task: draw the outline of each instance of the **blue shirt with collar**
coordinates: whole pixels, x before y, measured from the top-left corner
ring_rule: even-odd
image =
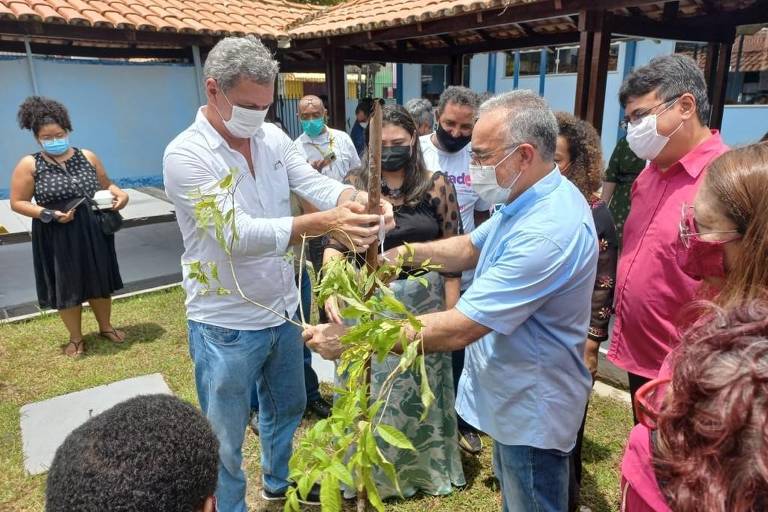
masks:
[[[598,253],[598,242],[591,211],[584,197],[556,168],[503,208],[471,234],[471,241],[481,251],[474,281],[457,305],[458,310],[474,321],[493,330],[467,348],[465,366],[460,380],[456,409],[466,421],[504,445],[519,445],[567,452],[573,449],[591,387],[591,377],[582,359],[590,315],[591,296],[595,282]]]

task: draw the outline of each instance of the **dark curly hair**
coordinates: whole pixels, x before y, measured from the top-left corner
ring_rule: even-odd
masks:
[[[581,120],[570,114],[563,112],[555,112],[559,128],[559,135],[567,140],[571,164],[567,173],[567,177],[579,190],[590,201],[594,195],[601,187],[604,167],[600,138],[597,132],[588,122]]]
[[[63,104],[52,99],[38,96],[30,96],[20,105],[17,118],[20,128],[30,130],[36,137],[41,129],[44,125],[55,123],[68,132],[73,130],[67,109]]]
[[[218,453],[219,444],[208,422],[193,406],[169,395],[146,395],[127,400],[92,418],[69,434],[56,453],[48,475],[46,497],[46,512],[99,512],[110,510],[129,512],[161,511],[166,512],[191,512],[201,509],[206,499],[214,493],[217,481]]]
[[[671,509],[677,512],[752,512],[768,510],[768,303],[763,299],[755,299],[727,310],[711,305],[705,317],[708,321],[700,322],[687,333],[673,356],[674,367],[670,392],[662,405],[657,421],[658,431],[653,450],[654,468],[661,490],[668,500]]]

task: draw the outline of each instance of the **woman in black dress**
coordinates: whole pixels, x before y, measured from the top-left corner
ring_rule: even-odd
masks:
[[[608,339],[608,326],[612,311],[618,254],[618,241],[616,229],[609,208],[598,194],[602,182],[603,162],[600,138],[596,131],[590,124],[567,113],[557,112],[556,116],[559,127],[555,156],[555,161],[563,174],[579,189],[591,207],[599,244],[599,253],[597,265],[597,274],[591,304],[592,313],[588,333],[586,333],[585,362],[594,379],[597,372],[597,362],[600,343]],[[572,465],[569,499],[569,510],[576,510],[581,482],[581,449],[584,430],[583,421],[571,459]]]
[[[69,333],[69,342],[64,348],[64,353],[72,358],[82,355],[85,349],[81,327],[81,306],[86,300],[94,312],[101,336],[115,343],[123,343],[126,335],[111,324],[111,294],[122,287],[114,245],[114,235],[104,235],[88,200],[78,203],[81,198],[92,198],[97,190],[108,189],[113,195],[112,210],[124,209],[129,196],[110,181],[99,158],[91,151],[70,147],[68,138],[72,128],[67,110],[61,103],[34,95],[23,102],[18,113],[20,128],[31,130],[43,151],[22,158],[12,174],[10,203],[13,211],[32,218],[32,248],[39,307],[57,309]]]

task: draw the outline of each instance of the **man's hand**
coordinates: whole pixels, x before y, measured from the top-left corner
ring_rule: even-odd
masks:
[[[380,219],[378,215],[365,214],[366,207],[356,202],[348,201],[330,211],[334,218],[329,226],[331,236],[348,248],[357,252],[364,252],[371,244],[375,243],[378,235]]]
[[[335,360],[339,358],[343,351],[343,347],[339,338],[347,331],[347,326],[336,324],[321,324],[316,326],[309,326],[303,331],[302,335],[307,346],[313,351],[317,353],[327,360]]]
[[[59,223],[67,223],[71,222],[74,218],[75,213],[75,209],[70,209],[68,212],[64,213],[58,210],[54,211],[55,220]]]
[[[598,367],[598,358],[600,343],[587,338],[584,353],[584,361],[592,376],[593,380],[596,378]]]
[[[330,296],[325,302],[324,308],[327,316],[330,321],[335,324],[342,324],[343,322],[340,312],[337,296]]]

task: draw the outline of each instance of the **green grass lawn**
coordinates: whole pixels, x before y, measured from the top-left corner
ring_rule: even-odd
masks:
[[[43,511],[45,476],[28,477],[23,468],[18,408],[25,404],[135,376],[159,372],[177,396],[196,404],[192,367],[188,353],[182,291],[178,287],[115,302],[113,317],[116,326],[125,330],[131,343],[117,346],[96,336],[96,325],[89,311],[83,316],[88,354],[77,361],[61,356],[61,347],[67,340],[66,331],[56,315],[48,315],[28,321],[0,326],[0,465],[3,469],[0,479],[0,511]],[[590,405],[584,451],[585,468],[583,502],[597,512],[618,511],[619,489],[617,468],[631,424],[631,414],[627,404],[605,398],[593,397]],[[447,497],[419,497],[406,501],[388,503],[387,510],[405,512],[428,511],[499,511],[500,499],[491,471],[489,440],[485,439],[486,447],[480,457],[464,457],[464,465],[468,486]],[[258,438],[248,432],[244,451],[249,479],[249,500],[253,510],[282,510],[275,506],[269,507],[259,500]]]

